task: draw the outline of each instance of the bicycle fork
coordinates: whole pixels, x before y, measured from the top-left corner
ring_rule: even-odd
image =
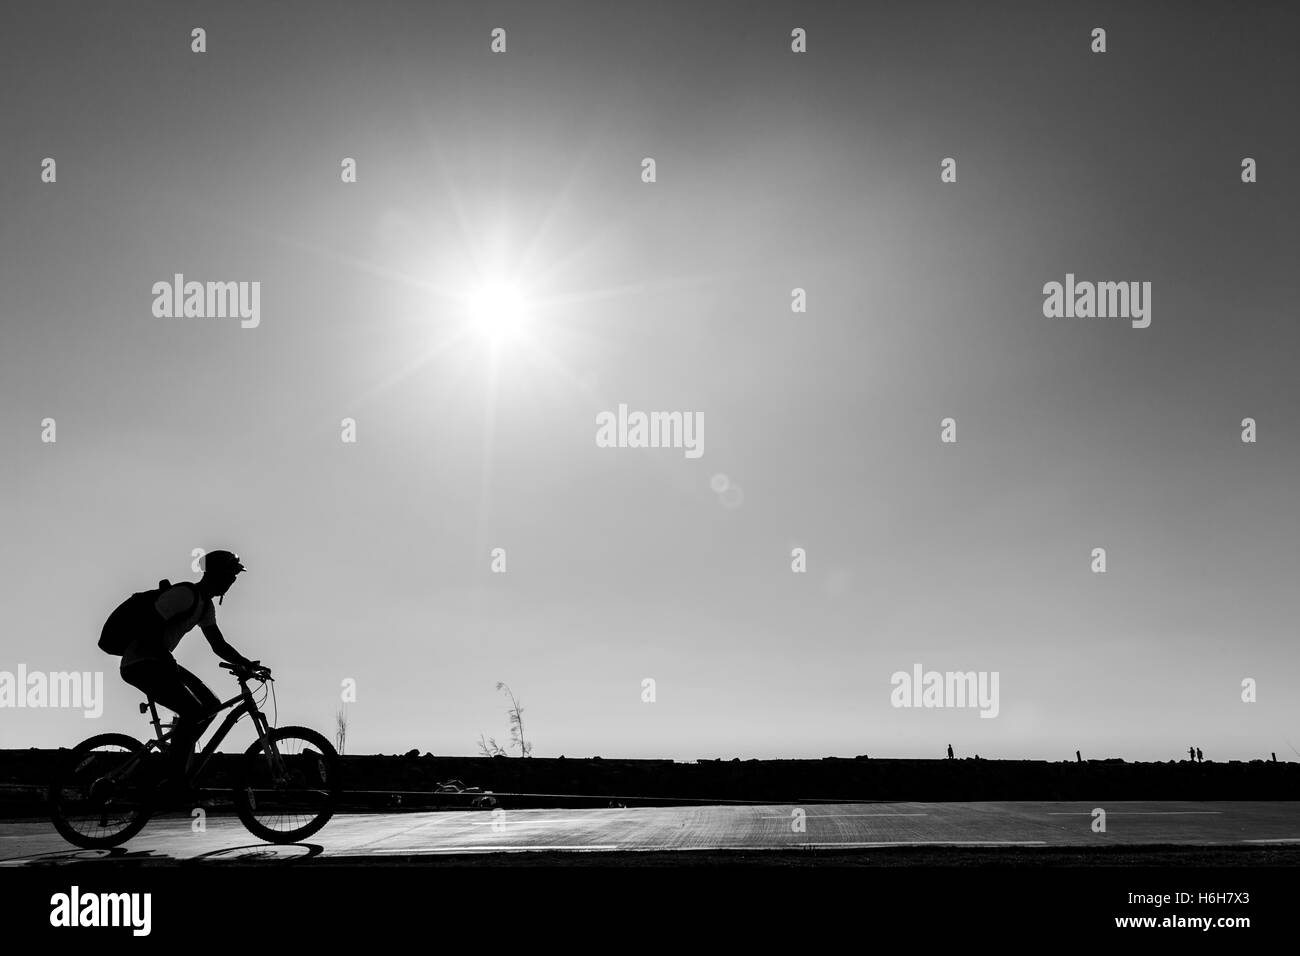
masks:
[[[271,770],[272,779],[277,784],[283,785],[289,783],[289,773],[275,743],[270,734],[270,727],[263,714],[259,711],[252,711],[252,718]]]

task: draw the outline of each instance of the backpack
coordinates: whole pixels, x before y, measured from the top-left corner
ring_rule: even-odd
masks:
[[[135,593],[120,604],[109,616],[102,630],[97,646],[104,652],[119,656],[123,655],[132,642],[142,636],[152,636],[161,639],[165,622],[154,605],[163,592],[173,586],[164,578],[155,589]]]

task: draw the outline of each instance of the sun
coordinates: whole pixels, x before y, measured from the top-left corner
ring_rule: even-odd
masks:
[[[488,279],[479,283],[464,296],[467,320],[472,331],[487,344],[495,347],[519,342],[526,338],[532,315],[531,305],[528,297],[516,282],[504,279]]]

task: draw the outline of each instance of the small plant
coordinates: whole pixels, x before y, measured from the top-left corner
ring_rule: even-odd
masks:
[[[507,711],[511,735],[510,748],[518,747],[520,757],[531,756],[533,745],[525,739],[522,718],[522,708],[510,688],[503,682],[497,682],[496,689],[505,693],[511,701],[511,706]],[[498,744],[493,737],[485,739],[480,733],[479,747],[484,756],[509,756],[509,749]]]
[[[345,753],[345,743],[347,727],[347,716],[345,707],[340,707],[336,715],[335,748],[336,752],[341,755]]]

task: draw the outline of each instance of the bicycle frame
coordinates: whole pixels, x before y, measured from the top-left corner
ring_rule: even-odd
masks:
[[[219,704],[205,719],[209,721],[227,708],[232,708],[199,754],[188,756],[185,775],[188,780],[200,776],[218,747],[240,719],[245,715],[250,715],[257,734],[277,779],[282,779],[286,774],[281,756],[270,737],[269,723],[259,709],[245,680],[239,678],[240,693]],[[114,773],[114,777],[132,772],[139,760],[153,750],[165,752],[175,731],[173,718],[171,729],[164,733],[162,722],[158,715],[156,702],[151,697],[147,704],[155,734],[134,757]],[[144,712],[146,705],[142,704],[140,711]]]

